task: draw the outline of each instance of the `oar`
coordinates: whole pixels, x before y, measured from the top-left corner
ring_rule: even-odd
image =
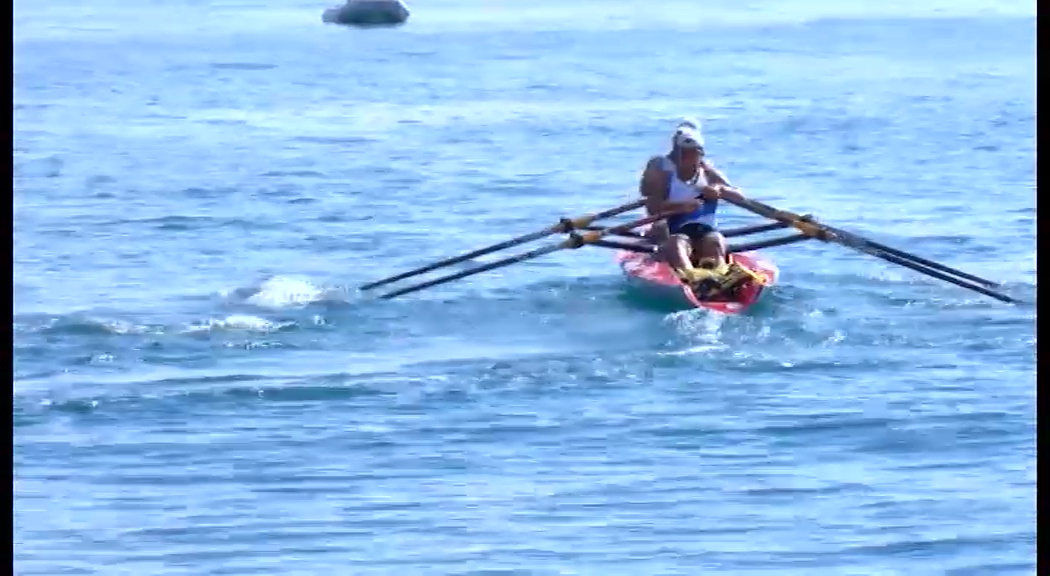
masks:
[[[902,251],[869,239],[862,239],[870,246],[884,252],[908,259],[920,264],[955,275],[962,278],[990,287],[1000,287],[1001,283],[996,282],[976,276],[967,273],[921,257],[917,255]]]
[[[597,220],[603,219],[618,215],[644,206],[646,200],[639,200],[634,202],[593,214],[581,216],[573,219],[563,218],[557,223],[542,230],[505,241],[458,256],[450,258],[361,286],[360,290],[367,290],[431,271],[444,267],[456,264],[481,256],[560,233],[566,233],[588,226]]]
[[[775,222],[758,225],[753,225],[724,230],[722,232],[723,237],[730,238],[770,231],[777,230],[789,227],[791,226],[783,222]]]
[[[617,235],[630,238],[643,239],[647,237],[644,234],[634,231],[629,230],[617,233]],[[599,231],[603,230],[607,228],[606,226],[594,225],[583,227],[579,230],[594,231]]]
[[[744,226],[720,231],[725,238],[729,238],[760,233],[768,231],[778,230],[790,227],[790,225],[782,222],[774,222],[765,224]],[[645,239],[646,235],[633,231],[627,231],[616,234],[618,235],[632,238]],[[594,225],[581,228],[585,230],[605,230],[605,226]]]
[[[810,218],[805,218],[791,212],[784,211],[748,198],[722,197],[728,202],[765,217],[790,224],[805,234],[829,242],[833,242],[908,268],[1008,303],[1020,303],[1016,299],[984,287],[998,285],[992,281],[973,276],[949,267],[920,258],[906,252],[894,249],[890,251],[864,238],[836,228],[822,224]],[[950,272],[958,277],[953,277],[942,272]],[[969,280],[976,283],[965,282],[961,279]]]
[[[650,244],[623,242],[617,241],[605,240],[599,240],[591,241],[589,245],[619,250],[623,250],[646,254],[653,254],[657,252],[657,246]]]
[[[597,242],[607,235],[614,235],[621,232],[642,226],[664,219],[672,214],[660,214],[650,216],[620,225],[597,231],[586,231],[581,234],[575,232],[567,239],[561,242],[466,270],[400,289],[379,296],[380,300],[392,298],[499,268],[537,258],[564,249],[574,249]]]
[[[728,252],[733,253],[746,252],[792,244],[812,239],[810,235],[799,233],[792,235],[751,242],[728,247]]]
[[[810,223],[823,231],[810,234],[818,237],[822,234],[833,234],[843,241],[865,244],[873,248],[914,262],[934,269],[949,273],[964,279],[991,287],[998,287],[1000,284],[924,258],[877,242],[824,224],[817,223],[809,216],[800,216],[793,213],[779,210],[754,200],[744,198],[743,202],[751,204],[751,208],[735,202],[728,198],[724,198],[729,202],[734,203],[744,208],[760,214],[771,213],[780,213],[790,220],[789,224],[798,228],[795,222]]]

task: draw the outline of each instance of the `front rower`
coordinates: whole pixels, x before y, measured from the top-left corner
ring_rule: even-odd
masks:
[[[670,264],[684,281],[692,285],[707,284],[714,278],[714,284],[724,284],[727,276],[742,277],[728,263],[725,237],[717,230],[718,199],[725,197],[743,198],[740,191],[729,186],[723,175],[705,160],[704,141],[698,122],[686,120],[677,125],[672,141],[672,148],[668,155],[651,157],[643,173],[640,186],[649,215],[674,211],[686,211],[667,219],[666,226],[655,226],[649,237],[659,245],[659,255]]]

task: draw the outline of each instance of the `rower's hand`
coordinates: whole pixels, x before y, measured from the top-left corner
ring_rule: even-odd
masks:
[[[721,196],[721,192],[722,190],[720,186],[707,185],[702,188],[702,198],[706,200],[718,200]]]
[[[720,198],[725,198],[731,200],[739,200],[744,198],[742,191],[730,185],[720,185],[718,186]]]

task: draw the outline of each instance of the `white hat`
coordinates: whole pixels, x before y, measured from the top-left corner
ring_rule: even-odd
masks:
[[[699,122],[691,119],[686,119],[679,123],[675,131],[674,138],[674,144],[680,148],[688,148],[692,149],[704,147],[705,143],[703,135],[701,131]]]

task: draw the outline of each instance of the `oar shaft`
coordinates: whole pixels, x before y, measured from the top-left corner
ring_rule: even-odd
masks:
[[[724,198],[729,202],[764,217],[788,223],[798,229],[804,234],[826,241],[831,241],[905,267],[1008,303],[1019,303],[1018,300],[975,283],[964,281],[962,276],[955,270],[942,265],[932,266],[919,261],[915,256],[895,249],[891,251],[885,250],[868,240],[844,231],[808,220],[796,214],[778,209],[748,198]],[[975,282],[987,284],[992,282],[978,278]],[[948,270],[959,277],[945,274]]]
[[[574,229],[585,227],[597,220],[612,217],[644,206],[644,200],[639,200],[634,202],[604,211],[572,219],[565,219],[543,230],[521,236],[464,254],[446,259],[377,281],[362,285],[359,289],[366,290],[374,288],[465,261],[546,237],[558,233],[569,232]]]
[[[389,299],[477,274],[533,259],[564,249],[575,249],[595,242],[610,234],[615,234],[661,220],[669,216],[669,214],[659,214],[645,217],[641,219],[599,231],[590,231],[574,235],[566,240],[550,246],[540,248],[521,254],[478,266],[473,268],[404,288],[379,296],[380,299]]]
[[[771,219],[796,228],[805,234],[822,239],[825,231],[823,226],[804,220],[802,216],[794,213],[780,210],[758,201],[748,198],[723,197],[728,202],[763,217]]]
[[[979,278],[916,256],[912,254],[888,247],[844,231],[822,224],[810,221],[795,213],[780,210],[756,200],[745,198],[738,200],[734,198],[726,198],[727,201],[762,216],[788,224],[795,227],[805,234],[813,236],[826,241],[834,241],[858,249],[859,244],[884,251],[929,267],[938,269],[977,282],[988,285],[997,285],[992,281]]]
[[[830,239],[844,245],[857,249],[863,246],[872,249],[936,270],[947,273],[966,280],[989,287],[998,287],[1000,284],[956,269],[880,243],[864,238],[843,230],[829,226],[823,225],[824,229],[832,235]]]
[[[597,240],[590,242],[590,245],[607,248],[623,250],[646,254],[652,254],[656,252],[657,248],[653,245],[638,243],[623,242],[607,240]]]
[[[730,238],[747,235],[760,233],[770,231],[778,230],[790,227],[789,224],[782,222],[774,222],[766,224],[747,226],[737,228],[729,229],[722,231],[722,235],[726,238]]]
[[[621,236],[640,239],[645,238],[644,234],[631,230],[627,231],[622,231],[616,235]],[[606,227],[597,225],[592,225],[581,228],[582,230],[591,231],[600,231],[606,229]]]
[[[1021,303],[1020,301],[1004,294],[994,291],[975,283],[967,282],[906,258],[903,258],[894,254],[873,249],[869,252],[865,250],[865,252],[877,257],[922,273],[935,278],[940,279],[960,287],[966,288],[1004,302],[1015,304]]]
[[[773,222],[764,224],[744,226],[736,228],[727,229],[721,232],[725,238],[729,238],[783,229],[791,227],[791,225],[783,222]],[[644,234],[634,231],[627,231],[616,234],[633,238],[645,238]],[[582,229],[589,230],[604,230],[606,227],[594,225],[596,226],[588,226]]]
[[[522,236],[484,248],[475,250],[458,256],[449,258],[377,281],[360,286],[361,291],[371,289],[438,269],[456,264],[491,253],[547,237],[555,232],[550,229],[540,231]]]
[[[763,211],[769,213],[769,217],[777,219],[787,218],[799,222],[793,224],[805,233],[810,233],[816,230],[815,236],[820,237],[822,233],[829,233],[833,236],[830,240],[851,244],[864,244],[871,247],[907,260],[990,287],[998,287],[1000,284],[924,258],[914,254],[900,250],[831,226],[806,221],[800,216],[796,214],[779,210],[754,200],[745,199]]]
[[[905,258],[928,267],[952,274],[961,278],[984,285],[988,287],[1001,287],[1000,283],[985,279],[913,254],[899,250],[872,240],[861,239],[867,244],[875,248],[890,254],[900,257]],[[843,235],[845,231],[840,231],[836,230],[836,234]]]
[[[773,230],[781,230],[792,227],[789,223],[779,222],[769,222],[762,225],[743,226],[721,231],[722,236],[729,238],[734,238],[738,236],[746,236],[752,234],[759,234],[763,232],[769,232]],[[617,232],[615,236],[623,236],[629,238],[636,238],[641,239],[646,237],[646,235],[632,230],[628,230],[623,232]],[[608,227],[600,226],[588,226],[581,230],[604,230]]]
[[[812,239],[812,237],[804,234],[799,234],[763,240],[728,247],[728,253],[745,252],[797,243],[803,241]]]
[[[562,243],[536,249],[519,255],[503,259],[449,275],[444,276],[421,283],[400,289],[379,296],[380,299],[389,299],[474,275],[502,267],[536,258],[565,248]]]

